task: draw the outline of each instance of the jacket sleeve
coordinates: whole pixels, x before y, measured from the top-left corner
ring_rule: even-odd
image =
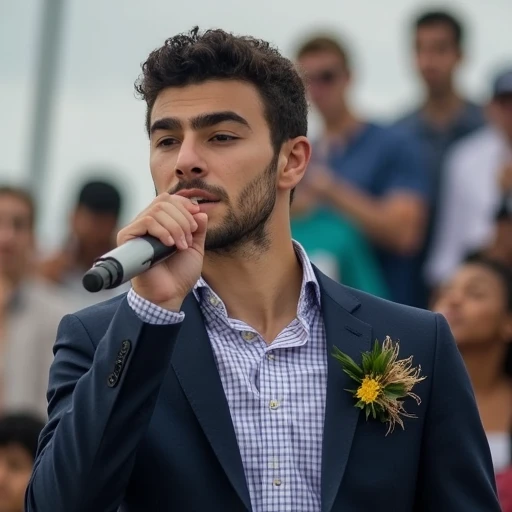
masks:
[[[48,394],[48,422],[41,434],[33,472],[25,496],[26,512],[48,512],[115,511],[121,503],[133,466],[137,447],[149,424],[163,378],[168,370],[171,356],[181,325],[152,325],[143,323],[130,307],[125,298],[121,303],[104,336],[95,347],[84,325],[76,315],[68,315],[61,321],[54,349],[55,356],[50,371]]]
[[[495,478],[489,446],[481,421],[468,375],[446,320],[441,315],[435,314],[437,333],[433,370],[430,401],[427,412],[418,482],[417,502],[414,510],[421,512],[437,512],[441,511],[462,512],[501,512],[497,497]]]

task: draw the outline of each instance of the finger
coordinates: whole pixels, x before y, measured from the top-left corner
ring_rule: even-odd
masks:
[[[171,203],[186,219],[188,223],[191,227],[191,231],[194,232],[197,228],[197,224],[194,219],[194,215],[200,212],[200,207],[194,203],[188,202],[184,203],[180,201]],[[190,201],[185,198],[181,198],[187,201]],[[163,204],[168,204],[167,202]]]
[[[166,202],[160,202],[162,203],[155,204],[148,212],[149,215],[153,215],[161,211],[170,216],[175,217],[180,220],[180,223],[184,222],[183,227],[189,226],[194,232],[197,228],[196,222],[193,217],[194,213],[199,213],[199,210],[193,213],[187,210],[185,206],[181,204],[170,203]],[[185,219],[183,221],[180,219]]]
[[[171,204],[183,209],[188,212],[192,215],[199,212],[200,210],[199,206],[187,198],[180,196],[175,195],[171,195],[167,193],[163,193],[156,197],[136,218],[141,218],[151,212],[156,205],[167,204]]]
[[[172,237],[176,240],[180,240],[180,243],[184,243],[188,245],[192,244],[192,229],[191,222],[193,222],[194,228],[197,229],[197,224],[191,215],[190,221],[185,215],[185,214],[173,205],[169,204],[162,204],[157,207],[157,211],[151,214],[159,223],[167,229]]]
[[[180,248],[187,248],[182,246],[180,247],[181,243],[177,243],[172,236],[167,228],[162,225],[153,217],[148,215],[137,220],[122,230],[118,233],[117,242],[119,246],[134,238],[146,235],[150,235],[160,240],[164,244],[168,246],[175,245]]]
[[[171,205],[178,209],[185,217],[188,221],[191,227],[191,231],[193,232],[197,229],[197,225],[194,219],[193,220],[193,215],[200,212],[200,207],[198,205],[187,198],[180,196],[176,195],[172,195],[166,194],[159,201],[152,206],[154,207],[160,207],[163,205]],[[167,206],[166,211],[170,212]]]
[[[199,213],[193,216],[197,223],[198,227],[193,236],[193,247],[204,255],[205,240],[207,231],[208,217],[206,213]]]
[[[200,211],[200,207],[195,203],[188,198],[179,195],[173,194],[174,195],[167,194],[167,201],[175,205],[179,205],[186,209],[186,210],[192,214],[198,213]]]

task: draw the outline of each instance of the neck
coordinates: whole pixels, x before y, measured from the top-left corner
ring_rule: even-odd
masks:
[[[269,343],[296,317],[303,273],[290,236],[273,236],[268,248],[261,252],[238,251],[232,255],[223,255],[207,253],[203,267],[203,276],[210,286],[221,298],[226,306],[229,317],[243,321],[258,331],[265,340]]]
[[[324,132],[326,139],[346,139],[359,127],[360,122],[356,117],[349,109],[345,103],[344,103],[324,118],[325,125]]]
[[[443,126],[449,124],[455,118],[462,108],[464,103],[463,99],[458,94],[452,86],[451,86],[442,91],[430,92],[423,109],[424,115],[433,123]]]
[[[482,395],[487,394],[495,390],[498,386],[506,381],[506,377],[503,371],[503,361],[505,360],[507,347],[504,343],[499,343],[489,344],[483,343],[472,346],[461,346],[460,350],[476,395]]]

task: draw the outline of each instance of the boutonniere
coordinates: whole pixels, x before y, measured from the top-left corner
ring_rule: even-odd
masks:
[[[394,343],[388,335],[381,345],[377,339],[372,350],[362,353],[362,366],[357,365],[352,358],[342,352],[336,346],[332,355],[341,363],[344,372],[358,384],[357,389],[347,389],[357,401],[355,407],[366,411],[366,421],[370,416],[383,422],[387,422],[389,426],[386,436],[399,424],[404,429],[402,417],[415,418],[416,416],[405,411],[402,398],[409,397],[414,399],[418,405],[422,402],[420,397],[411,391],[414,386],[427,377],[420,377],[421,367],[413,368],[412,363],[412,356],[402,360],[397,360],[399,351],[399,342]]]

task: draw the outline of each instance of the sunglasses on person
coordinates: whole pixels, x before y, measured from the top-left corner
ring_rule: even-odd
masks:
[[[308,74],[308,79],[311,84],[328,85],[332,84],[343,74],[341,70],[330,69],[326,69],[315,73]]]

